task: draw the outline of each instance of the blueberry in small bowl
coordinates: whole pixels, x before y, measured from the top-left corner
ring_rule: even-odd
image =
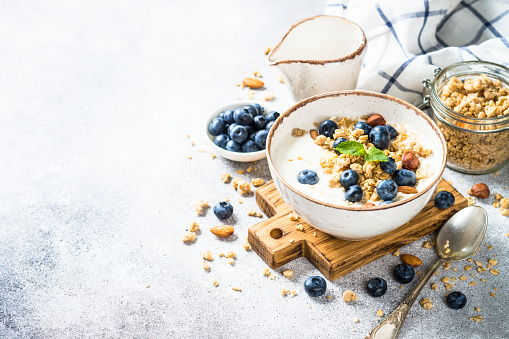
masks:
[[[363,194],[362,188],[358,185],[351,185],[345,192],[345,199],[350,202],[355,203],[353,202],[358,202],[362,200]]]
[[[350,170],[343,171],[341,175],[340,176],[340,182],[341,186],[347,189],[351,186],[357,184],[359,180],[359,176],[357,172],[355,170],[349,169]]]
[[[313,297],[317,297],[322,295],[325,293],[327,284],[326,283],[325,279],[319,276],[312,276],[307,279],[304,283],[304,287],[305,291],[309,296]]]
[[[392,157],[388,157],[388,161],[386,162],[380,162],[380,168],[385,172],[389,174],[393,174],[397,169],[397,166],[395,161]]]
[[[319,180],[319,178],[316,172],[312,170],[303,170],[298,174],[297,179],[299,183],[304,184],[311,185],[315,185]]]
[[[385,126],[379,126],[373,127],[369,133],[369,141],[376,147],[381,150],[387,149],[389,147],[390,141],[390,136],[389,132],[386,128]]]
[[[394,180],[390,179],[386,179],[381,181],[377,184],[376,189],[377,194],[382,200],[387,201],[393,200],[396,196],[398,192],[398,186]]]
[[[372,129],[372,128],[370,125],[363,121],[359,121],[354,125],[354,129],[361,129],[364,131],[364,135],[369,135],[369,134]]]
[[[338,125],[334,121],[330,120],[326,120],[322,122],[319,127],[319,134],[320,134],[332,139],[334,135],[335,130],[338,129]]]
[[[402,169],[394,171],[392,179],[400,186],[415,186],[417,178],[416,177],[415,173],[409,170],[405,169]]]
[[[274,122],[280,115],[273,107],[264,103],[263,105],[253,102],[246,101],[244,102],[236,102],[222,106],[213,111],[206,123],[205,133],[210,141],[209,145],[213,148],[212,153],[216,154],[233,161],[247,162],[259,160],[266,157],[265,144],[270,128]],[[258,131],[266,131],[261,133],[256,137]],[[269,113],[264,115],[264,111]]]

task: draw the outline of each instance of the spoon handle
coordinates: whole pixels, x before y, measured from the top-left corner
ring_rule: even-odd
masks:
[[[371,330],[366,339],[390,339],[397,338],[402,327],[404,321],[412,305],[421,291],[438,267],[443,264],[446,260],[439,258],[415,288],[403,301],[396,309],[381,322]]]

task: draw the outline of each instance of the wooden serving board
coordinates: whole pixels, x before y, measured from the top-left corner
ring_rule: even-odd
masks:
[[[277,268],[297,258],[304,256],[310,261],[331,281],[336,279],[383,256],[436,230],[440,227],[454,214],[468,205],[467,199],[442,178],[437,189],[443,188],[455,195],[455,204],[446,210],[441,210],[435,207],[432,199],[419,214],[407,223],[393,231],[364,241],[350,241],[339,239],[320,231],[299,219],[299,221],[290,221],[289,214],[293,212],[281,197],[272,181],[258,188],[256,192],[256,200],[258,205],[269,218],[251,227],[248,232],[248,241],[256,253],[272,268]],[[299,231],[294,227],[301,223],[305,232]],[[317,236],[312,235],[315,231]],[[291,238],[295,240],[290,243]]]

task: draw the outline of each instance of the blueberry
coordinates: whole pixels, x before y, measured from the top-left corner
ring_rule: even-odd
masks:
[[[231,139],[231,132],[233,129],[234,128],[237,126],[240,126],[236,123],[233,123],[229,125],[227,131],[228,137],[229,135]]]
[[[224,120],[224,111],[222,112],[220,112],[217,117],[220,118]]]
[[[388,131],[390,136],[390,140],[394,140],[399,134],[398,132],[393,126],[389,125],[385,125],[385,127]]]
[[[345,195],[345,199],[351,202],[357,202],[361,200],[363,196],[363,192],[361,187],[358,185],[352,185],[346,190]]]
[[[332,139],[335,131],[338,127],[338,126],[334,121],[330,120],[324,120],[319,127],[319,134],[320,134]]]
[[[389,131],[384,127],[386,126],[376,126],[369,132],[369,136],[368,138],[371,143],[377,148],[381,150],[386,149],[389,147],[390,141],[390,136]]]
[[[246,139],[247,141],[248,135],[249,135],[247,130],[244,126],[238,125],[232,129],[232,130],[230,134],[230,139],[239,144],[243,143]]]
[[[354,131],[356,129],[362,129],[364,131],[364,135],[369,135],[369,134],[372,129],[372,127],[365,122],[359,121],[361,122],[356,123],[354,127]]]
[[[224,120],[220,118],[214,118],[209,125],[208,129],[211,135],[216,136],[225,132],[226,128],[226,124]]]
[[[226,144],[226,150],[234,152],[239,152],[241,145],[237,143],[232,140],[228,140]]]
[[[269,121],[265,127],[266,130],[270,130],[275,121]]]
[[[382,201],[379,205],[380,206],[390,204],[394,202],[390,200],[386,200]]]
[[[253,119],[252,115],[246,110],[244,108],[240,108],[235,110],[233,115],[235,123],[245,126],[249,125],[252,123]]]
[[[387,201],[391,200],[395,198],[398,192],[398,186],[394,180],[388,179],[387,180],[383,180],[378,183],[376,189],[377,195],[383,200]]]
[[[270,112],[265,115],[267,122],[274,121],[280,116],[280,113],[279,113],[275,111],[272,111]]]
[[[446,209],[453,205],[455,201],[455,198],[453,194],[447,191],[441,191],[436,194],[436,195],[434,199],[434,203],[437,208],[442,209]]]
[[[448,306],[453,309],[461,309],[466,305],[467,301],[467,300],[466,296],[462,293],[458,291],[455,291],[450,293],[447,297],[446,301]]]
[[[254,127],[250,125],[246,126],[244,126],[246,129],[248,133],[248,136],[252,134],[256,133],[256,131]]]
[[[396,170],[393,174],[393,179],[398,185],[403,186],[411,186],[413,187],[416,183],[416,177],[415,173],[409,170],[405,169],[399,169],[401,170]]]
[[[253,133],[249,135],[248,140],[250,140],[254,142],[255,140],[256,133]]]
[[[319,180],[319,178],[316,172],[312,170],[303,170],[298,174],[297,179],[299,183],[304,184],[312,185],[316,184]]]
[[[389,174],[393,174],[396,171],[397,167],[396,163],[394,159],[390,157],[388,157],[388,161],[386,162],[380,162],[380,168],[385,172]]]
[[[259,116],[255,116],[253,120],[253,124],[254,128],[259,129],[257,130],[264,129],[267,123],[265,116],[261,115],[257,115]]]
[[[260,149],[256,144],[255,142],[251,140],[247,140],[244,144],[241,145],[241,151],[246,153],[259,151]]]
[[[264,109],[260,104],[256,103],[254,103],[253,106],[255,106],[258,112],[258,116],[259,115],[263,114],[264,110]]]
[[[387,289],[387,284],[385,280],[381,278],[375,278],[369,280],[366,287],[367,287],[367,291],[374,297],[378,297],[382,296],[386,293]]]
[[[228,135],[224,134],[219,134],[221,135],[216,136],[214,141],[215,145],[216,145],[221,148],[226,149],[226,144],[230,139]]]
[[[227,110],[223,112],[223,119],[227,124],[231,124],[234,123],[234,119],[233,116],[234,110]]]
[[[225,201],[221,201],[216,204],[213,209],[214,214],[220,219],[226,219],[233,215],[233,207],[230,203],[230,202]]]
[[[249,112],[253,118],[258,115],[259,115],[258,110],[254,105],[247,105],[243,107],[243,109]]]
[[[342,186],[346,189],[347,189],[351,186],[357,184],[359,180],[359,176],[355,170],[350,169],[345,171],[341,174],[340,179],[341,186]]]
[[[255,133],[255,137],[254,140],[257,146],[261,149],[265,149],[266,145],[266,140],[268,135],[268,131],[264,129],[265,130],[260,130]]]
[[[313,297],[317,297],[323,295],[325,292],[327,287],[326,282],[322,277],[318,276],[312,276],[307,279],[304,283],[304,289],[309,296]]]
[[[398,282],[404,284],[408,283],[412,281],[415,275],[415,272],[413,267],[407,264],[400,264],[395,267],[395,268],[393,272],[394,279]]]
[[[338,151],[334,149],[340,144],[345,141],[347,141],[347,139],[341,137],[337,139],[334,142],[332,147],[335,153],[339,155],[340,154],[342,154]]]

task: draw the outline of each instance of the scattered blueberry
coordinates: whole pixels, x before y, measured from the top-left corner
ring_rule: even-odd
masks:
[[[393,174],[396,171],[397,167],[396,163],[394,159],[390,157],[388,157],[388,161],[386,162],[380,162],[380,166],[383,171],[389,174]]]
[[[335,153],[339,155],[340,154],[342,154],[338,151],[334,149],[340,144],[345,141],[347,141],[347,139],[341,137],[337,139],[334,142],[332,147]]]
[[[221,135],[216,136],[214,142],[217,146],[221,148],[226,149],[226,144],[230,139],[228,135],[224,134],[219,134]]]
[[[209,127],[208,129],[211,135],[216,136],[225,132],[226,126],[226,124],[224,120],[220,118],[214,118],[209,125]]]
[[[312,276],[307,279],[304,283],[304,289],[308,295],[312,297],[316,297],[320,296],[324,294],[326,290],[326,282],[322,277],[318,276]]]
[[[268,135],[268,131],[264,129],[256,132],[254,142],[255,140],[256,145],[261,149],[265,149],[266,145],[266,140]]]
[[[319,180],[319,178],[316,172],[312,170],[303,170],[298,174],[297,179],[299,183],[304,184],[312,185],[316,184]]]
[[[434,203],[436,207],[440,209],[444,209],[448,208],[454,204],[455,200],[455,198],[453,194],[447,191],[441,191],[436,194],[436,195],[434,199]]]
[[[390,204],[394,202],[390,200],[385,200],[383,201],[379,204],[379,206],[384,205]]]
[[[447,297],[446,301],[448,306],[453,309],[461,309],[466,305],[467,301],[467,300],[466,296],[462,293],[458,291],[455,291],[450,293]]]
[[[357,202],[361,200],[363,196],[363,192],[361,187],[358,185],[352,185],[346,190],[345,195],[345,199],[351,202]]]
[[[234,110],[227,110],[223,112],[223,119],[227,124],[231,124],[234,123],[234,119],[233,116]]]
[[[226,219],[230,217],[233,213],[233,207],[229,202],[225,201],[221,201],[214,206],[213,211],[216,216],[220,219]]]
[[[253,118],[258,115],[259,115],[258,110],[254,105],[247,105],[243,107],[243,109],[249,112]]]
[[[338,126],[334,121],[330,120],[324,120],[319,127],[319,134],[320,134],[332,139],[335,131],[338,127]]]
[[[251,140],[247,140],[246,142],[241,145],[241,151],[246,153],[259,151],[260,149],[256,144],[255,142]]]
[[[241,147],[240,144],[237,143],[232,140],[229,140],[226,144],[226,150],[234,152],[238,152],[239,151]]]
[[[248,135],[249,135],[247,130],[244,126],[238,125],[232,129],[232,130],[230,134],[230,139],[239,144],[243,143],[246,139],[247,141]]]
[[[266,117],[262,115],[258,115],[253,118],[253,124],[254,128],[260,130],[260,129],[264,129],[267,123]]]
[[[266,130],[270,130],[275,121],[269,121],[265,127]]]
[[[367,284],[367,291],[374,297],[378,297],[382,296],[386,293],[387,289],[387,284],[385,280],[381,278],[372,278]]]
[[[345,171],[341,174],[340,179],[341,186],[342,186],[346,189],[347,189],[351,186],[357,184],[359,180],[359,176],[355,170],[350,169]]]
[[[253,106],[255,106],[256,110],[257,108],[258,114],[259,115],[263,114],[264,110],[264,109],[260,104],[256,103],[254,103]]]
[[[411,186],[413,187],[416,183],[416,176],[414,172],[406,169],[399,169],[401,170],[396,170],[393,174],[393,180],[400,186]]]
[[[365,122],[359,121],[359,122],[355,124],[354,129],[362,129],[364,131],[364,135],[369,135],[369,134],[372,129],[372,127],[368,124]]]
[[[396,266],[393,272],[394,277],[397,282],[404,284],[408,283],[412,281],[415,275],[415,271],[413,267],[407,264],[402,263]]]
[[[239,108],[234,111],[234,112],[233,116],[236,123],[244,126],[250,125],[252,123],[253,119],[252,115],[246,110],[243,108]]]
[[[389,147],[390,141],[390,136],[389,131],[384,127],[386,126],[375,126],[369,133],[369,141],[377,148],[381,150],[387,149]]]
[[[388,131],[390,136],[390,140],[394,140],[398,135],[399,134],[395,128],[393,126],[389,125],[385,125],[385,127]]]
[[[395,198],[398,192],[398,186],[394,180],[388,179],[387,180],[383,180],[378,183],[376,189],[377,194],[382,200],[389,201]]]
[[[280,113],[279,113],[275,111],[272,111],[270,112],[265,115],[267,122],[274,121],[280,116]]]
[[[230,137],[231,139],[231,132],[233,129],[234,128],[237,126],[240,126],[236,123],[233,123],[229,125],[227,131],[227,133]]]

